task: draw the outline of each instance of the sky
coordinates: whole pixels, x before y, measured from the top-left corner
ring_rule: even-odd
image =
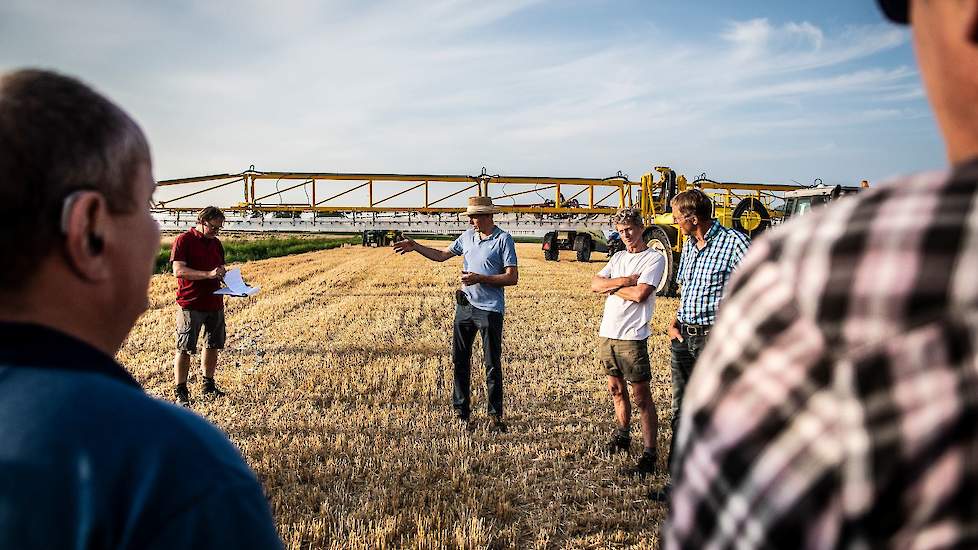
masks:
[[[876,183],[902,173],[945,167],[943,146],[921,86],[907,30],[884,22],[872,0],[788,2],[781,0],[441,0],[372,2],[364,0],[226,0],[161,2],[5,0],[0,4],[0,71],[29,66],[49,68],[81,78],[128,110],[146,131],[153,149],[155,177],[164,179],[247,170],[397,173],[479,174],[484,166],[490,174],[605,178],[620,171],[634,179],[665,164],[688,176],[743,182],[855,184],[863,178]]]

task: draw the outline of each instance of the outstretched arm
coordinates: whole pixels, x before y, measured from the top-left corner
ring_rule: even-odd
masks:
[[[416,251],[423,256],[431,260],[439,262],[443,262],[456,256],[448,250],[440,250],[422,245],[411,239],[405,238],[404,240],[397,242],[392,245],[395,252],[402,255],[412,251]]]

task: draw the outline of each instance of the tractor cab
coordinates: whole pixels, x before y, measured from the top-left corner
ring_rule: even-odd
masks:
[[[855,193],[869,186],[865,184],[860,186],[845,186],[837,185],[833,186],[819,185],[814,187],[786,192],[783,197],[785,201],[783,219],[785,221],[793,217],[801,216],[813,209],[825,205],[846,195]]]

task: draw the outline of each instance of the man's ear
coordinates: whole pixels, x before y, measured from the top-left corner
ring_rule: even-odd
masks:
[[[110,276],[110,267],[105,254],[105,238],[109,225],[109,215],[108,206],[103,195],[95,191],[76,191],[66,198],[63,206],[61,228],[65,243],[66,260],[73,271],[84,280],[91,282],[102,281]]]
[[[966,0],[967,6],[967,19],[968,23],[967,30],[967,40],[974,46],[978,46],[978,0]]]

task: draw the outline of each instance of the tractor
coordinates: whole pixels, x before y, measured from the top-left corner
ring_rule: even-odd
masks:
[[[362,233],[362,245],[366,247],[385,247],[404,239],[402,231],[398,230],[364,230]]]
[[[864,180],[860,186],[843,186],[839,185],[831,186],[820,185],[809,188],[786,192],[784,196],[785,203],[783,221],[802,215],[814,208],[820,207],[847,195],[856,193],[868,187],[868,182]]]

